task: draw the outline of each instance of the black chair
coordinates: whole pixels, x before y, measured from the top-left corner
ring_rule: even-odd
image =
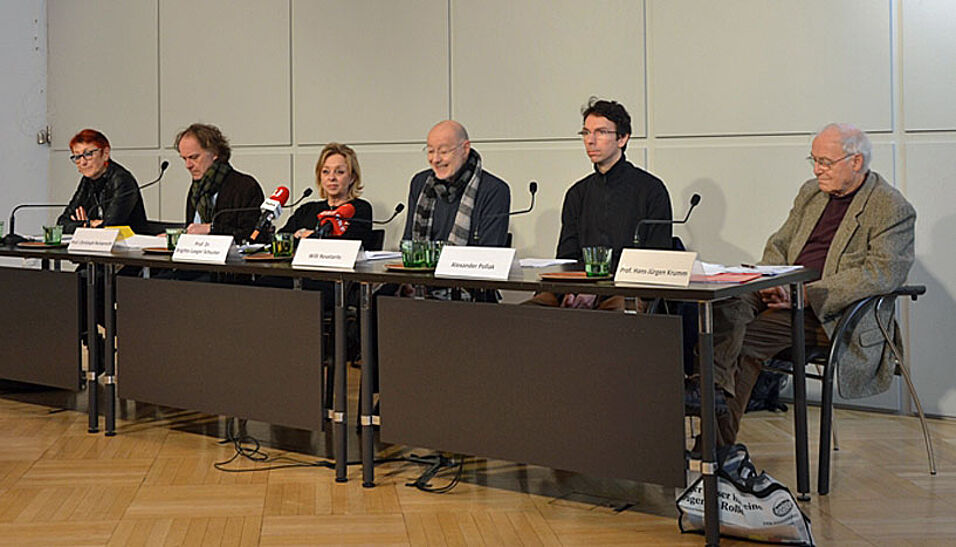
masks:
[[[811,346],[806,347],[806,363],[816,365],[817,373],[808,372],[805,377],[822,381],[822,391],[818,472],[818,493],[823,496],[829,492],[831,438],[836,436],[833,421],[833,402],[834,376],[839,366],[838,357],[846,345],[855,325],[868,313],[873,313],[885,343],[892,353],[896,363],[894,373],[903,377],[911,398],[915,404],[923,432],[931,474],[936,475],[936,464],[930,435],[921,403],[901,354],[894,341],[890,328],[894,314],[893,306],[898,297],[909,297],[914,301],[926,292],[925,285],[902,286],[891,293],[868,297],[854,303],[845,310],[835,330],[829,347]],[[792,374],[790,349],[786,349],[768,362],[772,364],[764,369]],[[798,410],[806,412],[806,400],[794,402]],[[773,365],[777,363],[785,363],[785,369]],[[885,325],[880,317],[889,317]]]
[[[182,222],[169,222],[161,221],[147,220],[147,230],[148,234],[163,234],[167,228],[183,228],[184,226]]]
[[[371,234],[366,251],[380,251],[384,249],[385,229],[372,229]]]

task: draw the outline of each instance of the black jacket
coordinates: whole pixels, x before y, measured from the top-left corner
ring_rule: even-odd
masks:
[[[368,201],[358,198],[348,202],[355,206],[355,213],[348,227],[341,237],[342,239],[361,240],[364,248],[368,249],[372,232],[372,206]],[[315,230],[318,222],[317,215],[322,212],[331,210],[327,200],[319,201],[306,203],[298,207],[279,232],[293,233],[301,229]]]
[[[604,175],[595,168],[595,172],[575,183],[567,192],[563,203],[561,232],[557,249],[557,258],[582,260],[582,247],[593,246],[607,246],[613,248],[615,264],[623,248],[634,247],[635,231],[641,219],[672,219],[671,203],[666,187],[660,179],[633,165],[622,155],[621,159]],[[639,232],[640,248],[672,249],[672,225],[644,225]]]
[[[147,233],[147,220],[142,196],[135,178],[129,171],[114,161],[110,159],[106,170],[100,177],[94,180],[87,177],[82,177],[76,190],[69,203],[57,220],[57,224],[62,225],[65,233],[73,233],[77,227],[82,227],[84,222],[70,219],[78,207],[83,207],[89,219],[93,220],[102,219],[106,226],[129,226],[135,233]]]
[[[214,213],[214,220],[211,233],[218,235],[232,235],[237,244],[247,239],[254,229],[260,214],[258,209],[264,200],[264,195],[260,185],[252,176],[231,169],[224,179],[215,202]],[[187,192],[186,207],[186,225],[192,223],[195,217],[196,212],[189,199]],[[230,212],[217,215],[221,210],[246,208],[250,211],[240,212]]]

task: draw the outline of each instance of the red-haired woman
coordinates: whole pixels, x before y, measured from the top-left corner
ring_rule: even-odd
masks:
[[[82,177],[72,199],[56,222],[64,227],[64,232],[71,233],[78,227],[108,225],[115,226],[128,225],[135,232],[144,234],[147,230],[147,221],[142,197],[135,177],[126,169],[110,159],[110,143],[105,135],[93,129],[84,129],[75,135],[69,143],[71,152],[70,160],[75,164]]]

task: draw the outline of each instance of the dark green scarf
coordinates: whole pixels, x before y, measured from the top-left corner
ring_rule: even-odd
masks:
[[[224,179],[233,169],[227,162],[215,161],[201,179],[193,181],[190,189],[189,196],[190,202],[204,224],[212,221],[214,210],[213,196],[219,193]],[[192,218],[186,221],[191,222]]]

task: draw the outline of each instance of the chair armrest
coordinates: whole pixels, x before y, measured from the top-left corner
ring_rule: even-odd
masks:
[[[890,294],[894,296],[909,296],[914,301],[916,301],[918,297],[924,295],[926,292],[926,287],[923,285],[906,285],[897,289]]]

